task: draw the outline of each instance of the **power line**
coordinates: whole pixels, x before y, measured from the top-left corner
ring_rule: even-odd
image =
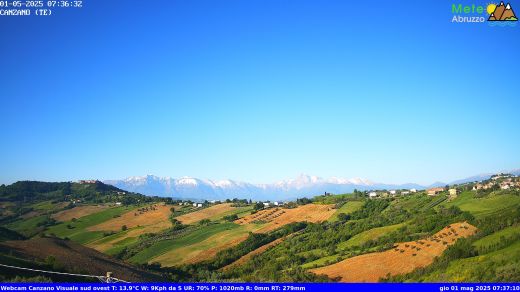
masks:
[[[25,270],[35,272],[53,274],[61,275],[70,276],[80,277],[95,278],[101,281],[101,282],[110,283],[120,282],[125,283],[129,283],[129,282],[112,277],[111,276],[111,272],[107,272],[107,276],[100,276],[84,274],[78,274],[61,272],[51,271],[42,270],[27,268],[8,265],[2,264],[0,264],[0,266],[8,268],[23,270]]]

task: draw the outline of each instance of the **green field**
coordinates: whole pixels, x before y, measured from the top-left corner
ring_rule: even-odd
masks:
[[[27,219],[21,219],[11,223],[6,226],[8,228],[18,232],[24,235],[29,237],[33,236],[37,234],[41,228],[38,227],[38,225],[43,223],[47,220],[48,216],[46,215],[41,215],[39,216],[34,217]]]
[[[364,202],[362,201],[349,201],[346,203],[334,213],[328,221],[332,222],[338,220],[338,215],[341,213],[349,214],[358,210],[363,206]]]
[[[501,243],[504,239],[519,235],[520,233],[520,225],[516,225],[518,226],[512,226],[491,234],[480,239],[474,242],[474,246],[478,248],[481,248],[496,245]]]
[[[374,240],[386,234],[394,231],[405,225],[405,222],[400,224],[390,225],[371,229],[358,234],[354,236],[347,241],[338,244],[338,249],[343,250],[353,247],[357,246],[358,247],[370,240]]]
[[[138,263],[145,263],[156,257],[169,251],[174,249],[183,247],[198,243],[210,237],[211,236],[224,231],[229,230],[235,229],[240,227],[240,225],[233,223],[223,223],[219,224],[214,224],[202,227],[194,231],[187,235],[177,238],[158,242],[150,247],[138,253],[130,259],[131,262]]]
[[[486,197],[482,198],[474,198],[475,192],[469,191],[460,194],[455,200],[441,204],[447,207],[452,206],[458,206],[461,210],[471,212],[475,217],[480,218],[490,216],[499,212],[503,210],[517,206],[520,206],[520,197],[518,196],[506,194],[504,195],[498,195],[492,194]]]
[[[225,249],[227,245],[232,243],[236,240],[243,239],[252,229],[250,224],[249,226],[243,225],[239,225],[238,227],[222,231],[217,234],[211,236],[206,239],[195,242],[192,241],[188,242],[178,242],[178,245],[174,244],[171,247],[169,251],[151,260],[153,262],[157,262],[166,267],[178,265],[186,262],[187,261],[199,261],[208,260],[215,255],[212,253],[205,253],[206,251],[217,250],[221,250]]]
[[[69,221],[50,227],[46,233],[49,234],[53,234],[59,237],[63,238],[67,237],[79,243],[84,244],[103,237],[103,232],[99,231],[88,231],[87,228],[104,222],[135,208],[135,206],[126,206],[124,207],[117,207],[108,209],[82,217],[75,222]],[[71,228],[68,227],[69,224]]]
[[[470,258],[455,260],[449,263],[447,269],[435,272],[424,276],[421,280],[425,282],[516,282],[520,280],[520,241],[507,247],[494,252]]]
[[[340,255],[333,255],[329,256],[323,257],[314,261],[301,265],[302,268],[307,269],[331,264],[339,261],[343,259]]]

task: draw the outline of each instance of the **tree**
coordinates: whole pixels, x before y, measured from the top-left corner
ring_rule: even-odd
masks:
[[[263,203],[259,202],[257,202],[256,204],[255,202],[254,209],[256,211],[263,209],[264,207]]]
[[[199,225],[208,225],[211,221],[208,219],[204,219],[200,221],[199,220]]]
[[[228,215],[223,217],[224,220],[229,221],[231,222],[236,220],[238,219],[238,215],[236,214],[231,214],[233,215]]]
[[[348,214],[343,213],[339,213],[338,216],[337,216],[340,221],[346,221],[350,220],[351,216]]]

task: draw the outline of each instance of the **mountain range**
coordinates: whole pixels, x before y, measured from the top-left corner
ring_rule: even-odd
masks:
[[[425,189],[431,187],[444,186],[448,183],[438,182],[428,185],[422,185],[413,183],[397,184],[376,183],[369,180],[359,178],[349,179],[335,177],[324,178],[302,174],[294,179],[285,180],[269,184],[254,184],[230,180],[213,180],[188,177],[175,178],[150,175],[129,177],[121,180],[107,180],[103,182],[112,185],[124,190],[139,193],[181,199],[204,200],[222,200],[230,198],[261,200],[290,200],[298,197],[319,195],[325,192],[338,194],[351,192],[355,189],[363,191],[381,189]],[[450,184],[457,184],[488,179],[492,173],[474,176],[449,183]],[[520,169],[509,172],[520,176]]]

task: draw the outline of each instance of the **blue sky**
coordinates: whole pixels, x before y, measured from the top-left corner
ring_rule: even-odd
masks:
[[[520,168],[519,59],[520,27],[490,27],[486,24],[451,23],[451,1],[372,1],[368,2],[287,0],[174,1],[158,0],[146,2],[112,0],[108,1],[86,1],[82,10],[60,10],[50,17],[0,17],[0,101],[0,184],[23,179],[58,181],[88,178],[109,179],[148,174],[177,177],[185,175],[213,179],[228,178],[253,182],[271,182],[305,173],[322,176],[361,177],[388,183],[448,181],[480,173]],[[520,12],[520,3],[512,2],[513,8]]]

